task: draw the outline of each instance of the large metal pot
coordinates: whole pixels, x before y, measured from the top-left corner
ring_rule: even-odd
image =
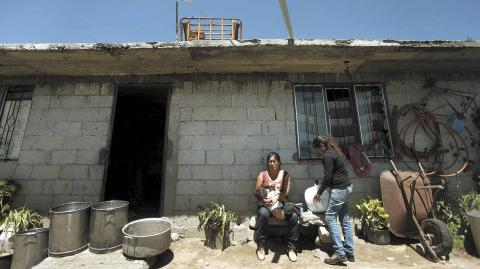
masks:
[[[89,242],[89,250],[94,253],[105,253],[121,248],[123,239],[121,228],[128,222],[128,207],[129,203],[125,201],[113,200],[102,202],[92,205]]]
[[[122,232],[124,236],[122,247],[125,256],[137,258],[149,258],[160,254],[169,248],[171,241],[171,222],[163,218],[147,218],[134,221],[129,223],[122,228]]]
[[[49,247],[48,251],[50,256],[63,256],[75,254],[82,251],[88,247],[90,214],[91,204],[88,202],[71,202],[54,207],[50,209],[50,224]]]
[[[48,248],[49,228],[36,228],[16,233],[14,240],[14,253],[12,263],[12,269],[19,269],[30,268],[34,266],[39,263],[48,256]]]

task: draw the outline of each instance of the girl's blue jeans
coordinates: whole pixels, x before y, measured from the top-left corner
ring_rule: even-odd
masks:
[[[336,255],[340,257],[354,256],[354,252],[352,228],[349,215],[349,195],[352,191],[352,185],[343,188],[331,190],[330,198],[325,217],[333,244]],[[342,242],[337,221],[338,216],[343,232],[344,242]]]

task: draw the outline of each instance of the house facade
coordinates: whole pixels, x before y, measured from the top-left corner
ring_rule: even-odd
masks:
[[[2,99],[2,128],[0,178],[12,179],[22,185],[14,203],[45,211],[54,205],[74,201],[100,201],[108,199],[126,199],[138,208],[152,209],[162,215],[180,218],[193,216],[197,207],[215,201],[223,202],[230,209],[247,214],[255,212],[254,184],[258,173],[265,168],[265,156],[272,151],[280,153],[282,166],[293,177],[290,201],[303,202],[303,191],[323,178],[323,166],[308,144],[315,134],[331,133],[341,145],[362,144],[372,164],[372,171],[358,177],[348,161],[354,188],[351,207],[368,196],[380,196],[379,173],[392,168],[387,157],[394,158],[401,169],[416,168],[414,160],[405,157],[405,147],[399,148],[399,139],[428,155],[424,161],[436,166],[441,155],[445,174],[460,171],[466,160],[470,161],[465,171],[448,178],[451,199],[478,186],[473,176],[479,160],[478,129],[472,116],[476,108],[475,99],[480,90],[480,42],[432,42],[297,40],[293,45],[281,40],[254,40],[249,41],[209,41],[127,44],[68,44],[0,45],[0,87]],[[403,119],[392,119],[395,111],[406,104],[423,102],[443,124],[436,130],[443,139],[429,137],[428,131],[402,129],[419,115]],[[452,134],[444,126],[455,127],[458,135]],[[432,152],[439,149],[440,142],[442,154]]]

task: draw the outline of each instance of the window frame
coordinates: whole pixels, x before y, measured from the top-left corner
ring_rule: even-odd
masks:
[[[21,145],[23,142],[24,137],[28,122],[29,115],[32,107],[34,87],[33,85],[0,85],[0,125],[5,113],[5,106],[7,101],[9,101],[8,98],[9,93],[13,93],[17,92],[28,93],[27,97],[25,98],[22,97],[19,101],[19,106],[18,111],[15,117],[15,124],[14,122],[12,133],[8,143],[8,149],[5,154],[0,155],[0,161],[5,161],[18,160],[19,154],[21,150]],[[31,102],[27,112],[25,122],[25,126],[22,132],[20,142],[18,154],[14,156],[9,155],[12,151],[11,147],[15,132],[17,120],[20,112],[21,104],[24,100],[28,100]],[[4,128],[0,129],[0,139],[3,139]]]
[[[395,151],[391,133],[390,121],[384,85],[381,83],[304,83],[306,84],[298,83],[293,84],[294,110],[296,137],[296,145],[299,160],[314,160],[322,158],[319,155],[311,152],[309,156],[302,156],[300,130],[298,112],[297,87],[320,87],[321,89],[324,113],[325,128],[330,135],[332,132],[331,126],[330,110],[327,101],[327,89],[346,89],[350,92],[351,108],[353,113],[352,118],[356,127],[356,131],[355,136],[360,144],[364,145],[364,138],[362,132],[362,125],[360,119],[360,112],[357,97],[357,87],[378,87],[381,93],[381,103],[384,108],[383,114],[386,127],[388,131],[386,135],[389,141],[389,153],[388,158],[395,156]],[[384,156],[373,156],[366,154],[370,158],[381,159],[386,157]]]

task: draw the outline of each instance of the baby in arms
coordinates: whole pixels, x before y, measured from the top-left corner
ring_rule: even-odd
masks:
[[[261,200],[266,199],[271,199],[275,197],[277,198],[277,202],[271,205],[266,205],[266,206],[274,216],[278,219],[284,219],[284,213],[282,209],[283,207],[283,202],[279,201],[278,200],[280,193],[278,189],[273,186],[271,187],[259,187],[257,190],[255,196],[256,194],[257,199]]]

